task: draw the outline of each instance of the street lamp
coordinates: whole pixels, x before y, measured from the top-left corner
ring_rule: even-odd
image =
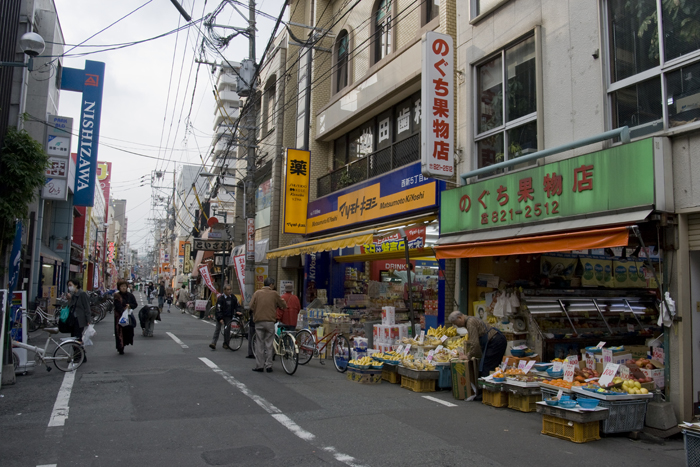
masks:
[[[39,34],[32,32],[28,32],[21,36],[19,41],[19,45],[23,52],[30,57],[27,63],[23,62],[0,62],[0,67],[4,66],[19,67],[27,67],[29,71],[33,71],[33,57],[37,56],[43,52],[45,48],[45,43],[43,39]]]

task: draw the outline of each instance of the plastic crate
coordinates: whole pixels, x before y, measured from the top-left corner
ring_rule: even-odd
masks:
[[[542,400],[542,394],[524,395],[519,395],[511,393],[508,396],[508,408],[527,413],[536,411],[536,403]]]
[[[437,382],[437,389],[452,389],[452,378],[451,369],[449,365],[439,365],[435,367],[439,370],[439,376]]]
[[[641,400],[611,401],[601,400],[598,407],[604,407],[609,409],[609,417],[602,422],[602,432],[606,434],[630,432],[643,430],[647,406],[649,399],[639,399]]]
[[[700,465],[700,433],[695,431],[689,430],[683,430],[684,436],[685,447],[686,455],[686,463],[687,467],[692,467]]]
[[[401,382],[401,375],[394,371],[394,372],[385,369],[383,370],[382,371],[382,380],[386,381],[392,384],[397,384]]]
[[[584,443],[600,439],[599,428],[600,425],[598,421],[583,423],[579,423],[548,415],[543,415],[543,424],[542,433],[554,437],[571,441],[577,443]]]
[[[363,384],[380,384],[382,380],[382,370],[362,370],[358,369],[348,368],[346,374],[346,378],[350,381],[357,382]]]
[[[490,391],[486,389],[482,391],[482,404],[498,408],[508,407],[508,393],[499,391]]]
[[[435,387],[436,379],[430,379],[418,380],[410,378],[411,377],[402,376],[401,381],[401,387],[409,389],[415,392],[435,392]]]

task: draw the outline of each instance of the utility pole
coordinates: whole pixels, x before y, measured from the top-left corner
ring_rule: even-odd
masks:
[[[246,178],[244,186],[246,229],[246,237],[247,245],[250,246],[252,241],[253,251],[246,250],[245,275],[245,287],[244,300],[247,305],[254,292],[255,260],[254,254],[255,238],[255,187],[254,180],[256,168],[255,159],[256,132],[255,127],[257,119],[255,100],[255,72],[256,66],[255,29],[255,0],[249,0],[249,22],[248,26],[249,50],[249,58],[252,62],[252,74],[246,74],[250,77],[248,102],[249,106],[246,117],[247,143],[248,144],[246,161],[247,163]],[[251,239],[251,229],[253,238]]]

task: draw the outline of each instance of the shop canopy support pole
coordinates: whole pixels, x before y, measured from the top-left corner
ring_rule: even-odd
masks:
[[[625,126],[620,128],[606,132],[556,147],[544,150],[478,169],[460,175],[463,184],[467,185],[467,179],[480,175],[490,174],[498,170],[527,162],[563,152],[569,150],[585,146],[594,143],[607,140],[612,138],[619,137],[622,143],[626,144],[630,142],[629,127]]]
[[[408,302],[409,310],[409,314],[411,326],[411,332],[415,340],[416,337],[416,332],[414,312],[413,308],[412,289],[411,270],[410,255],[407,236],[403,228],[399,228],[399,234],[403,237],[404,245],[405,256],[407,268],[407,272],[408,294],[409,298]]]

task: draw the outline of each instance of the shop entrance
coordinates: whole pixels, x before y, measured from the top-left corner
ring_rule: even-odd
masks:
[[[697,365],[700,360],[700,266],[700,251],[690,251],[690,270],[691,292],[691,307],[692,337],[693,347],[692,354],[693,368],[697,368]],[[694,406],[700,402],[700,371],[693,370],[693,395]]]

